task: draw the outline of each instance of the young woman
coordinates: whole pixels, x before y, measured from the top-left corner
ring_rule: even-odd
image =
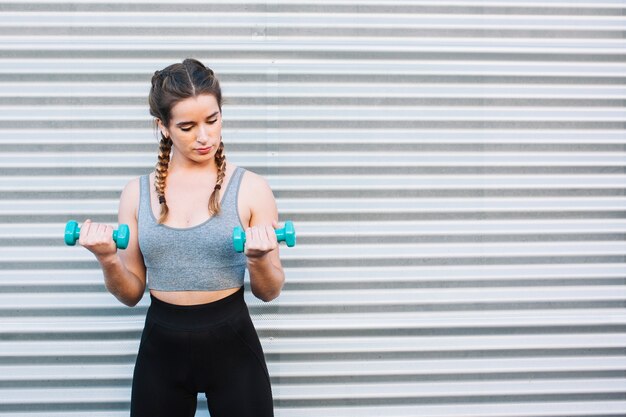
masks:
[[[154,73],[149,99],[150,112],[161,135],[158,159],[155,171],[131,180],[125,187],[120,197],[118,222],[130,226],[130,241],[128,247],[118,252],[112,237],[113,227],[85,220],[81,228],[79,243],[95,254],[102,267],[107,289],[125,305],[134,306],[141,300],[147,284],[150,291],[151,304],[148,310],[133,374],[131,401],[131,417],[170,417],[195,416],[197,394],[204,391],[211,417],[273,416],[273,403],[270,379],[262,348],[243,297],[245,268],[249,270],[251,291],[259,300],[270,301],[280,294],[285,278],[279,256],[279,248],[274,229],[279,228],[277,208],[271,189],[262,177],[226,161],[222,136],[222,93],[214,72],[195,59],[186,59]],[[242,226],[246,234],[245,250],[240,254],[233,249],[232,232],[235,226]]]

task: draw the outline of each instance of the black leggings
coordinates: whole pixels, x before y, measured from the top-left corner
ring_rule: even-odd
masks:
[[[211,417],[246,416],[265,417],[273,416],[273,402],[270,379],[262,348],[243,296],[244,290],[243,285],[237,292],[211,303],[186,306],[170,304],[150,295],[151,303],[147,313],[133,375],[131,401],[131,417],[189,417],[195,415],[198,392],[204,392]]]

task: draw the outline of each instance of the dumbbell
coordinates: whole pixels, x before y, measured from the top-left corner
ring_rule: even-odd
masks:
[[[112,236],[113,239],[116,243],[117,248],[124,249],[128,246],[130,234],[128,225],[124,224],[120,224],[119,229],[114,230]],[[67,222],[65,229],[65,243],[68,245],[74,246],[76,242],[80,236],[80,227],[79,229],[78,224],[75,220],[71,220]]]
[[[294,227],[292,221],[286,221],[284,228],[280,229],[275,229],[276,236],[278,242],[285,241],[288,247],[293,247],[296,243],[296,236]],[[245,244],[246,238],[245,232],[240,226],[234,227],[233,236],[233,241],[234,247],[237,252],[243,252]]]

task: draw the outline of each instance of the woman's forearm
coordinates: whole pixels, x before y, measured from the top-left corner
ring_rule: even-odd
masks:
[[[104,274],[105,286],[109,292],[124,304],[130,307],[135,306],[142,297],[145,290],[145,284],[135,275],[127,269],[117,254],[104,259],[98,259]]]
[[[249,271],[252,291],[255,296],[260,299],[267,302],[276,298],[281,293],[285,278],[283,269],[276,267],[270,260],[268,255],[258,258],[248,258],[247,266]]]

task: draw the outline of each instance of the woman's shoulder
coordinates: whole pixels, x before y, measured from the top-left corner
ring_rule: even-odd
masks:
[[[252,191],[256,190],[260,188],[269,188],[269,184],[267,180],[261,175],[255,172],[245,168],[239,167],[243,170],[242,174],[241,185],[242,189],[244,186]],[[236,166],[232,169],[237,169],[238,167]]]
[[[132,216],[137,220],[140,192],[140,176],[136,176],[128,180],[121,192],[119,199],[119,205],[118,209],[119,215],[125,218],[132,214]]]
[[[239,193],[243,203],[250,211],[256,215],[269,213],[271,215],[276,209],[276,202],[270,185],[266,178],[250,170],[246,170],[241,182]]]
[[[146,173],[132,177],[127,181],[123,189],[123,193],[127,193],[131,195],[131,199],[139,196],[141,186],[142,182],[142,177],[150,178],[150,173]]]
[[[139,206],[139,202],[142,191],[142,187],[145,187],[146,184],[142,185],[142,177],[148,177],[148,184],[150,184],[151,178],[153,175],[153,171],[147,173],[132,177],[128,180],[122,190],[120,197],[120,206],[132,207],[134,213],[136,218],[137,216]]]
[[[145,175],[137,175],[139,176],[135,176],[128,179],[123,189],[123,192],[134,194],[138,193],[140,188],[141,178],[141,177]]]

